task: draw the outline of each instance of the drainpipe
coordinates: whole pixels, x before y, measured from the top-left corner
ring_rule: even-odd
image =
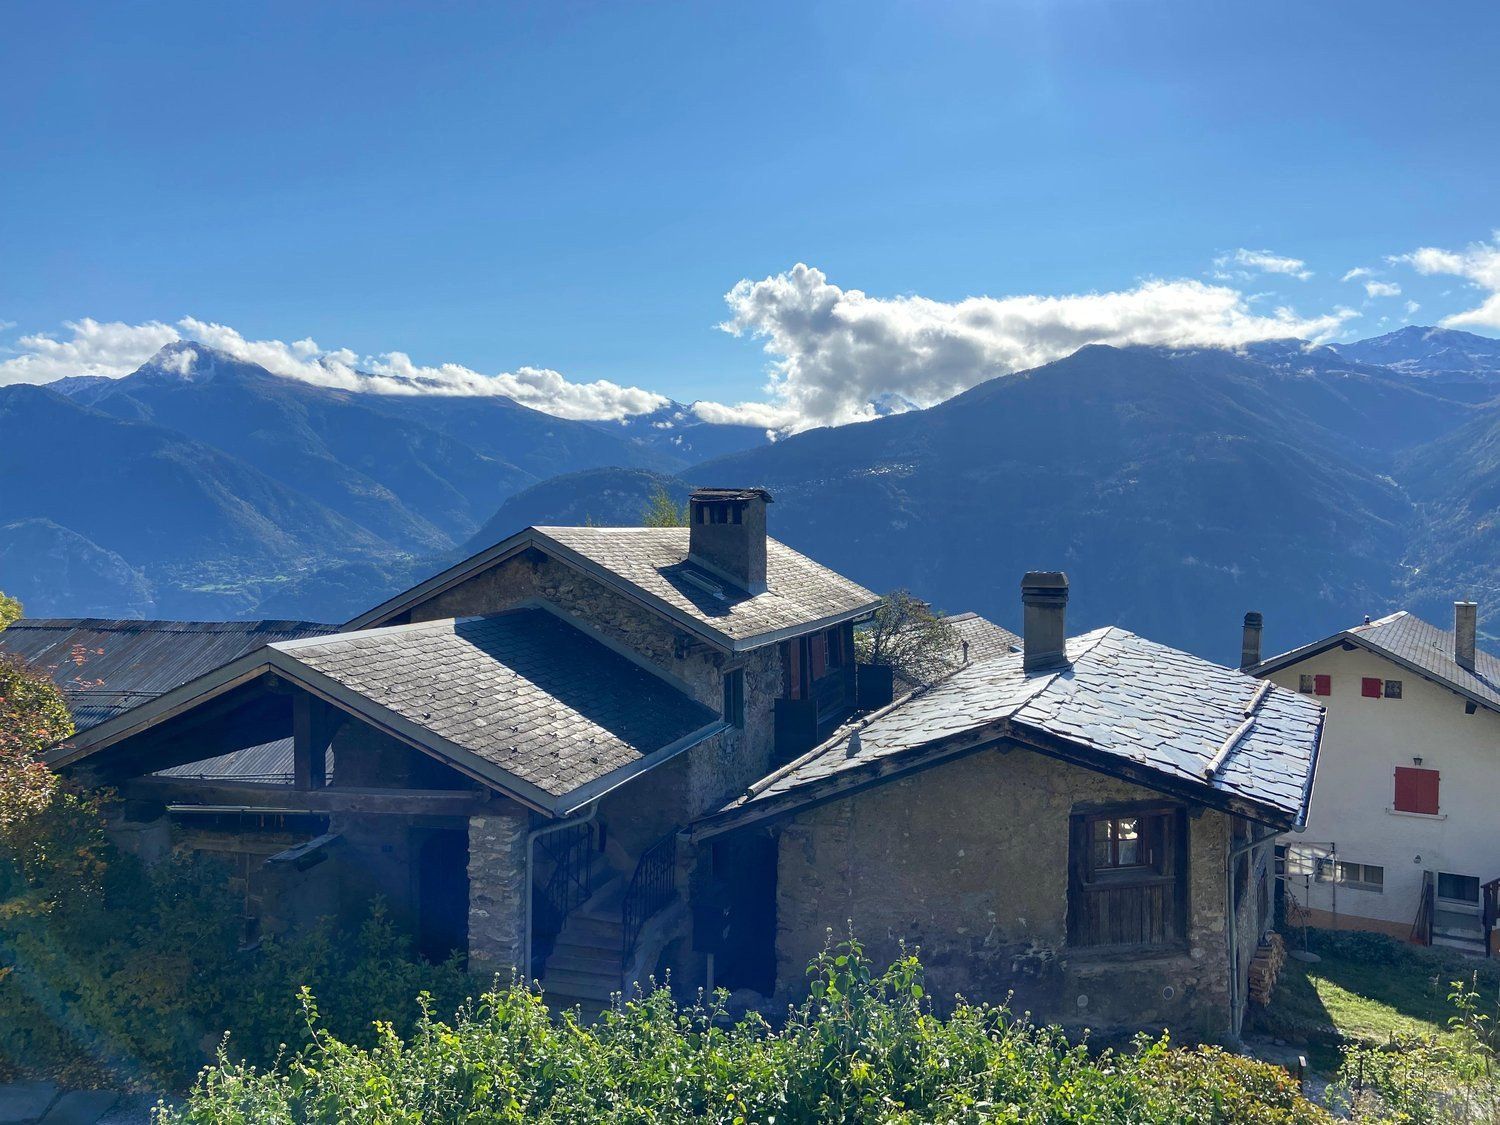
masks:
[[[1230,1034],[1238,1040],[1243,1015],[1239,991],[1239,953],[1237,937],[1237,911],[1235,907],[1236,862],[1239,857],[1279,835],[1279,831],[1272,830],[1259,837],[1253,836],[1244,843],[1228,850],[1226,858],[1226,931],[1228,947],[1230,1012],[1231,1016]]]
[[[525,909],[525,925],[524,929],[522,979],[529,981],[531,976],[533,932],[533,897],[534,845],[540,837],[593,822],[598,810],[600,801],[596,800],[590,804],[586,813],[561,820],[529,831],[526,842]]]

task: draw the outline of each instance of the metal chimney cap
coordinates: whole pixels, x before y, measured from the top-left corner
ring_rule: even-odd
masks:
[[[1248,611],[1244,616],[1243,623],[1244,627],[1257,628],[1263,627],[1264,622],[1263,613],[1256,611]]]
[[[1054,595],[1060,592],[1065,596],[1069,586],[1067,575],[1061,571],[1032,571],[1025,574],[1021,582],[1023,594],[1034,593],[1049,595]]]

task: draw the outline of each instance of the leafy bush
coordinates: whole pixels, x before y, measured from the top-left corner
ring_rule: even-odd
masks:
[[[1449,1020],[1449,1036],[1397,1039],[1381,1048],[1358,1046],[1347,1049],[1330,1102],[1358,1117],[1411,1125],[1445,1122],[1454,1125],[1480,1125],[1500,1121],[1500,1075],[1496,1071],[1495,1020],[1480,1010],[1476,973],[1469,982],[1453,981],[1450,997],[1455,1013]]]
[[[237,1064],[227,1052],[202,1077],[185,1105],[165,1116],[176,1123],[402,1122],[980,1122],[1216,1122],[1249,1125],[1309,1125],[1333,1120],[1303,1099],[1285,1071],[1214,1049],[1183,1050],[1144,1038],[1132,1050],[1095,1056],[1054,1029],[1035,1027],[1002,1008],[960,1005],[949,1019],[936,1018],[923,993],[921,966],[910,956],[876,975],[854,941],[827,951],[811,966],[812,994],[776,1029],[756,1015],[728,1022],[719,998],[680,1008],[664,986],[638,996],[591,1024],[572,1014],[554,1022],[539,997],[519,983],[493,989],[446,1024],[424,1012],[409,1038],[382,1024],[372,1046],[351,1045],[329,1030],[310,993],[305,995],[309,1045],[271,1070]]]

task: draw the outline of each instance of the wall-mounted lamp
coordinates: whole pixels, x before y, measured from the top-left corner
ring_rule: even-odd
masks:
[[[1412,760],[1416,766],[1421,766],[1423,759],[1421,756],[1414,756]]]

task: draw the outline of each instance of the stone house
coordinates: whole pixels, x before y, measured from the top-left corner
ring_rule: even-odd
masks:
[[[1252,673],[1323,703],[1329,714],[1320,765],[1321,782],[1304,832],[1286,839],[1285,883],[1313,926],[1372,930],[1484,954],[1495,926],[1500,883],[1492,798],[1500,781],[1500,658],[1476,648],[1476,604],[1458,602],[1452,631],[1440,629],[1404,611],[1361,624],[1260,662],[1258,618],[1250,620],[1244,661]]]
[[[676,831],[831,731],[856,706],[852,626],[877,603],[875,595],[767,537],[764,491],[707,489],[692,495],[690,528],[528,528],[354,619],[339,631],[262,646],[81,732],[49,756],[53,767],[120,791],[117,837],[149,852],[175,840],[220,853],[245,871],[248,939],[330,913],[353,921],[377,893],[431,956],[460,951],[476,966],[533,971],[559,997],[602,1001],[627,978],[671,962],[684,909],[678,894]]]
[[[1066,576],[1040,572],[1025,577],[1022,652],[996,651],[888,708],[861,718],[693,827],[692,840],[715,857],[705,868],[734,877],[736,857],[758,845],[775,855],[776,877],[757,903],[732,901],[722,942],[738,960],[737,924],[759,933],[764,917],[775,917],[775,964],[763,966],[762,981],[786,996],[802,986],[802,968],[826,938],[851,926],[879,960],[895,957],[903,944],[920,948],[934,995],[1004,1000],[1056,1023],[1102,1027],[1170,1026],[1196,1037],[1238,1032],[1243,1017],[1251,959],[1270,926],[1273,840],[1302,822],[1311,790],[1322,723],[1322,709],[1292,693],[1111,627],[1065,640]]]
[[[853,629],[878,603],[873,593],[767,537],[768,494],[756,489],[700,489],[692,495],[689,528],[528,528],[336,628],[269,622],[268,642],[197,661],[186,641],[174,659],[193,676],[167,689],[159,667],[132,705],[96,715],[48,758],[53,767],[119,791],[114,837],[149,858],[174,845],[214,852],[232,863],[243,894],[247,942],[329,915],[352,924],[378,894],[427,956],[465,955],[473,968],[527,972],[558,1002],[603,1003],[611,992],[667,968],[685,992],[705,983],[790,998],[826,932],[850,923],[883,956],[905,939],[921,945],[936,992],[1019,1001],[1048,1018],[1100,1026],[1172,1025],[1210,1035],[1239,1027],[1249,959],[1267,924],[1268,839],[1302,822],[1316,759],[1323,710],[1313,701],[1112,628],[1065,640],[1066,578],[1028,576],[1023,639],[967,614],[953,624],[968,645],[938,682],[892,701],[889,675],[858,675]]]

